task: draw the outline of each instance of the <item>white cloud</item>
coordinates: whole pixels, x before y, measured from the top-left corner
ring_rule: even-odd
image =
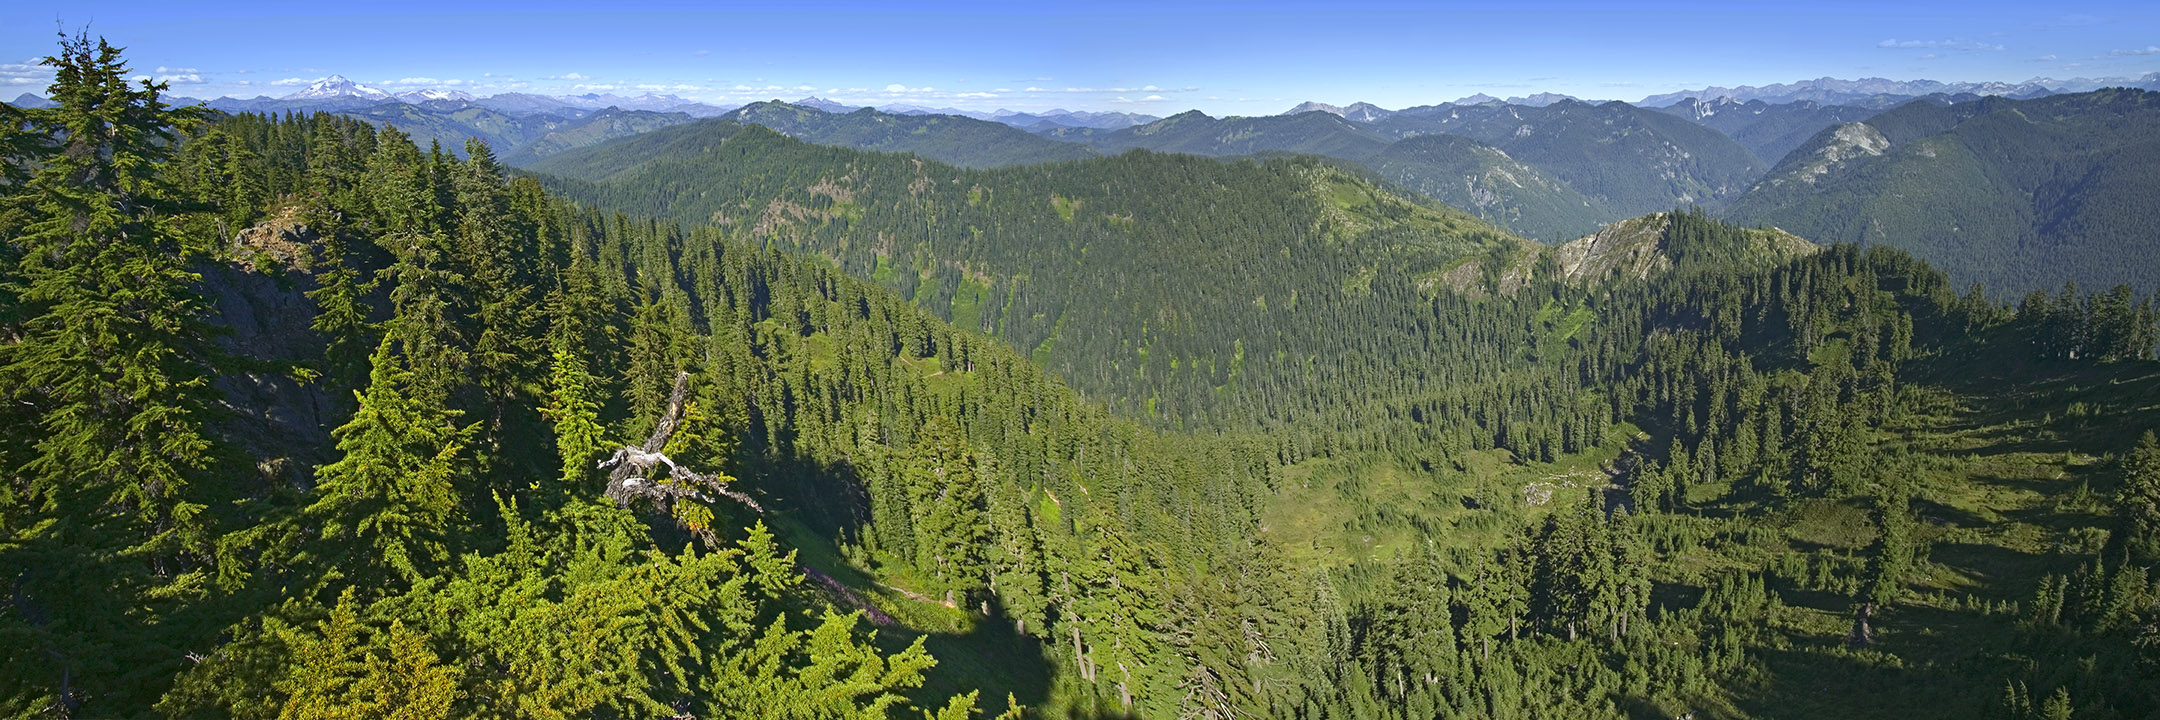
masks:
[[[906,92],[910,89],[904,85],[895,83],[896,84],[889,84],[885,89],[886,92]]]
[[[1154,85],[1146,85],[1140,90],[1150,92],[1159,91],[1160,88]]]
[[[1143,102],[1156,101],[1164,101],[1166,98],[1160,95],[1150,95],[1142,100]]]
[[[179,73],[181,74],[161,75],[154,78],[148,75],[136,75],[130,78],[131,83],[148,80],[173,85],[203,84],[207,82],[199,73]]]
[[[49,84],[53,76],[53,69],[39,64],[39,60],[32,58],[19,63],[0,63],[0,84],[18,85],[29,84]]]
[[[154,71],[159,74],[199,74],[201,71],[195,68],[188,68],[159,66]]]
[[[2054,61],[2058,59],[2058,56],[2053,54],[2048,54],[2035,59],[2038,61],[2045,62]]]
[[[2160,55],[2160,46],[2149,46],[2143,49],[2119,50],[2110,51],[2110,55],[2119,57],[2126,56],[2135,56]]]
[[[294,77],[290,78],[286,78],[268,83],[273,86],[296,86],[308,84],[310,82],[301,78]]]
[[[1951,49],[1969,51],[2001,51],[2005,49],[2004,45],[1954,39],[1946,40],[1898,40],[1893,38],[1884,40],[1877,44],[1877,48],[1894,49]]]
[[[563,75],[553,76],[548,76],[542,79],[551,80],[559,80],[576,81],[593,79],[592,77],[575,72],[571,72]]]
[[[573,90],[580,90],[589,92],[598,91],[611,91],[620,89],[620,86],[613,84],[578,84],[573,86]]]
[[[988,99],[998,97],[997,94],[989,92],[967,92],[954,95],[953,97],[963,99]]]

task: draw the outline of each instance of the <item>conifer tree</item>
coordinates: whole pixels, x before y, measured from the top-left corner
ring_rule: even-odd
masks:
[[[334,432],[343,458],[318,469],[319,498],[306,512],[321,523],[321,538],[332,544],[336,567],[351,568],[354,581],[365,583],[391,579],[416,580],[447,558],[447,541],[458,506],[452,480],[460,473],[461,455],[472,430],[454,425],[457,414],[411,392],[412,376],[386,340],[373,355],[371,381],[350,421]]]
[[[604,430],[598,422],[598,404],[593,380],[582,358],[565,342],[558,342],[553,354],[549,405],[544,411],[552,421],[558,451],[562,464],[560,479],[567,486],[577,486],[591,474],[595,461],[605,450]]]
[[[26,470],[34,493],[45,498],[74,497],[130,515],[150,534],[175,541],[197,535],[184,497],[187,486],[207,464],[212,444],[201,427],[209,369],[203,301],[191,290],[198,277],[186,269],[196,248],[178,234],[168,182],[158,174],[171,152],[175,127],[194,123],[195,113],[165,108],[159,83],[130,88],[118,49],[78,34],[44,62],[57,71],[51,94],[58,107],[25,111],[34,130],[65,138],[60,147],[28,157],[7,157],[5,164],[39,168],[5,203],[23,225],[13,241],[20,256],[22,338],[3,351],[5,378],[42,412],[35,456]],[[163,541],[160,554],[201,550]]]
[[[368,370],[363,361],[368,349],[376,345],[375,326],[368,319],[369,310],[363,297],[368,289],[359,282],[359,273],[353,268],[346,237],[334,227],[323,229],[322,252],[317,260],[316,276],[319,287],[308,293],[308,298],[317,304],[317,312],[310,326],[323,341],[323,372],[331,397],[341,397],[359,388]]]

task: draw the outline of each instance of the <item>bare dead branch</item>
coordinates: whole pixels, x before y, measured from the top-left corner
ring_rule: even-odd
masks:
[[[680,466],[662,451],[677,429],[683,414],[688,378],[687,372],[678,372],[666,411],[651,435],[642,446],[626,446],[619,449],[608,459],[597,464],[599,469],[612,469],[605,494],[620,505],[627,506],[632,500],[641,498],[666,506],[685,497],[708,503],[713,501],[705,492],[733,499],[762,514],[763,507],[747,494],[734,490],[716,475],[706,475]],[[663,466],[668,469],[668,479],[663,481],[647,479],[655,469]]]

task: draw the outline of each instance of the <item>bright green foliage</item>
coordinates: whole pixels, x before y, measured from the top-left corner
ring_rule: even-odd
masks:
[[[292,655],[290,672],[274,689],[287,698],[277,717],[284,718],[393,718],[416,720],[448,716],[459,694],[460,667],[442,663],[425,636],[408,629],[395,619],[384,630],[363,625],[355,595],[349,588],[326,617],[312,628],[290,632],[285,641]]]
[[[319,498],[306,512],[321,524],[321,534],[335,563],[363,585],[395,577],[409,582],[431,573],[448,555],[446,541],[459,509],[453,486],[465,460],[463,454],[472,430],[455,425],[456,413],[412,392],[413,375],[386,342],[373,353],[371,383],[358,397],[358,410],[336,433],[342,459],[318,469]]]
[[[53,493],[29,475],[7,485],[0,563],[20,589],[0,610],[0,662],[0,713],[263,718],[336,714],[477,717],[968,717],[979,687],[1055,716],[1372,718],[1849,717],[1983,713],[2007,680],[2013,707],[2044,710],[2058,687],[2083,715],[2145,717],[2160,709],[2146,636],[2159,613],[2147,560],[2128,548],[2140,484],[2111,504],[2114,453],[2150,422],[2160,378],[2131,346],[2152,332],[2136,293],[2063,294],[2024,310],[1949,292],[1940,272],[1880,247],[1757,257],[1760,234],[1677,212],[1656,239],[1669,272],[1567,280],[1555,261],[1460,215],[1401,199],[1332,165],[1299,159],[1234,164],[1152,154],[981,172],[797,144],[753,128],[704,138],[623,181],[572,189],[612,203],[665,186],[686,226],[579,207],[502,173],[478,145],[461,158],[347,120],[241,116],[181,142],[169,176],[193,229],[241,219],[338,261],[318,268],[321,344],[373,341],[365,308],[390,308],[368,384],[344,429],[293,456],[327,459],[313,479],[242,452],[192,471],[171,516],[200,521],[202,556],[141,550],[144,527],[104,492]],[[729,498],[673,503],[674,519],[597,500],[596,451],[651,431],[679,371],[694,389],[665,453],[686,468],[742,482],[778,535]],[[17,382],[0,410],[0,461],[31,466],[57,394]],[[221,300],[306,306],[295,291],[235,262],[205,283]],[[312,390],[236,377],[220,399],[252,414],[308,405]],[[38,268],[18,223],[38,207],[10,187],[5,227],[15,289]],[[62,323],[28,300],[0,308],[0,338]],[[1843,642],[1853,598],[1876,600],[1874,645],[1854,650]],[[305,343],[288,354],[242,345],[248,374],[318,359]],[[264,200],[223,196],[228,167],[258,175]],[[1352,507],[1329,534],[1296,524]],[[1028,362],[1036,348],[1087,397]],[[936,321],[950,310],[1000,337]],[[162,347],[130,335],[113,352]]]
[[[7,182],[0,189],[0,273],[0,386],[8,408],[0,416],[0,573],[14,579],[7,610],[0,619],[0,713],[77,712],[90,697],[136,702],[173,666],[157,648],[185,630],[170,627],[189,599],[200,597],[214,572],[223,492],[211,471],[220,447],[205,427],[211,414],[209,330],[190,266],[202,249],[174,213],[185,205],[165,174],[179,125],[192,125],[198,114],[165,107],[160,83],[131,84],[117,48],[77,35],[42,62],[56,73],[49,93],[58,107],[11,112],[3,139]]]
[[[550,395],[550,403],[545,412],[552,421],[558,453],[562,462],[560,480],[567,486],[579,486],[592,472],[593,465],[605,449],[604,429],[598,424],[598,402],[593,381],[582,358],[568,346],[558,344],[553,353]]]
[[[33,128],[67,137],[53,153],[15,160],[40,165],[33,178],[6,198],[20,225],[11,239],[21,256],[19,300],[25,317],[20,341],[6,347],[5,374],[21,399],[42,408],[36,457],[26,466],[32,492],[44,503],[92,501],[132,516],[162,554],[204,551],[194,540],[185,493],[191,476],[206,464],[211,442],[202,434],[201,403],[207,372],[202,303],[191,286],[198,278],[186,268],[193,249],[169,214],[175,201],[159,172],[171,151],[174,123],[189,122],[195,115],[166,108],[159,98],[163,86],[130,87],[116,48],[78,36],[43,63],[56,69],[55,108],[25,111]]]

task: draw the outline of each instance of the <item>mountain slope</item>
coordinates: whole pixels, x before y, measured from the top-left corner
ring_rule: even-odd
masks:
[[[1413,137],[1390,144],[1360,161],[1378,175],[1412,190],[1529,238],[1550,240],[1575,236],[1610,220],[1618,214],[1541,170],[1517,160],[1500,150],[1460,136],[1436,134]]]
[[[1660,211],[1687,204],[1711,204],[1741,193],[1768,167],[1743,146],[1723,134],[1672,115],[1616,102],[1593,106],[1567,99],[1542,108],[1492,103],[1468,106],[1445,105],[1402,111],[1365,127],[1394,139],[1436,133],[1460,135],[1491,145],[1566,182],[1580,193],[1606,205],[1623,217]]]
[[[1323,163],[1294,159],[1229,163],[1198,157],[1139,152],[1072,163],[971,171],[895,156],[808,145],[757,127],[735,129],[699,123],[559,154],[532,169],[584,181],[560,185],[566,193],[610,207],[720,225],[730,232],[826,255],[852,274],[870,278],[963,326],[990,331],[1088,392],[1132,413],[1166,422],[1252,423],[1258,397],[1309,384],[1301,357],[1341,351],[1338,329],[1323,319],[1379,300],[1402,312],[1424,305],[1423,294],[1486,282],[1477,269],[1489,255],[1506,262],[1530,253],[1530,245],[1459,212],[1398,197]],[[1339,408],[1355,403],[1302,389],[1284,400]]]
[[[1388,141],[1333,113],[1318,111],[1279,116],[1214,118],[1194,110],[1150,123],[1087,136],[1085,142],[1109,153],[1138,148],[1156,151],[1216,156],[1253,154],[1270,151],[1321,155],[1356,160],[1381,149]]]
[[[2160,242],[2150,230],[2155,189],[2160,187],[2160,93],[2117,90],[2026,100],[1993,99],[1947,106],[1917,101],[1862,123],[1822,132],[1728,209],[1727,215],[1743,223],[1775,225],[1822,242],[1860,242],[1897,246],[1937,264],[1961,283],[1981,282],[1998,291],[2020,292],[2058,286],[2071,279],[2088,286],[2160,283],[2160,268],[2143,260],[2160,254]]]
[[[1596,285],[1623,279],[1645,280],[1678,267],[1719,268],[1725,271],[1773,268],[1792,259],[1820,251],[1821,246],[1777,229],[1730,229],[1729,235],[1706,240],[1685,231],[1708,222],[1700,213],[1677,216],[1669,212],[1627,219],[1601,228],[1597,232],[1547,249],[1542,255],[1551,258],[1564,278],[1577,283]]]
[[[1057,130],[1053,136],[1091,144],[1107,152],[1136,147],[1157,151],[1219,156],[1274,152],[1315,154],[1361,163],[1382,178],[1527,237],[1551,240],[1575,236],[1624,215],[1604,201],[1590,198],[1549,173],[1493,147],[1462,137],[1442,134],[1418,135],[1392,143],[1363,124],[1342,116],[1343,108],[1277,116],[1213,118],[1196,111],[1110,133]]]
[[[394,125],[423,146],[436,141],[446,150],[462,154],[466,138],[477,138],[486,142],[499,153],[510,152],[553,130],[573,122],[564,117],[545,115],[516,117],[482,107],[459,103],[433,102],[417,105],[398,102],[389,102],[337,113],[377,125]]]
[[[900,115],[864,108],[841,114],[786,103],[760,102],[740,108],[721,117],[738,123],[759,125],[816,144],[889,152],[905,152],[961,167],[989,167],[1079,159],[1094,155],[1087,148],[1040,137],[1001,123],[950,115]]]
[[[560,152],[689,122],[695,119],[687,114],[608,108],[553,127],[544,134],[518,145],[500,155],[506,164],[522,166]]]
[[[1799,101],[1783,104],[1771,104],[1758,100],[1740,101],[1728,97],[1709,100],[1688,98],[1660,110],[1722,132],[1747,148],[1765,163],[1774,165],[1823,129],[1839,124],[1864,120],[1877,114],[1877,110],[1855,106],[1819,104],[1811,101]]]

